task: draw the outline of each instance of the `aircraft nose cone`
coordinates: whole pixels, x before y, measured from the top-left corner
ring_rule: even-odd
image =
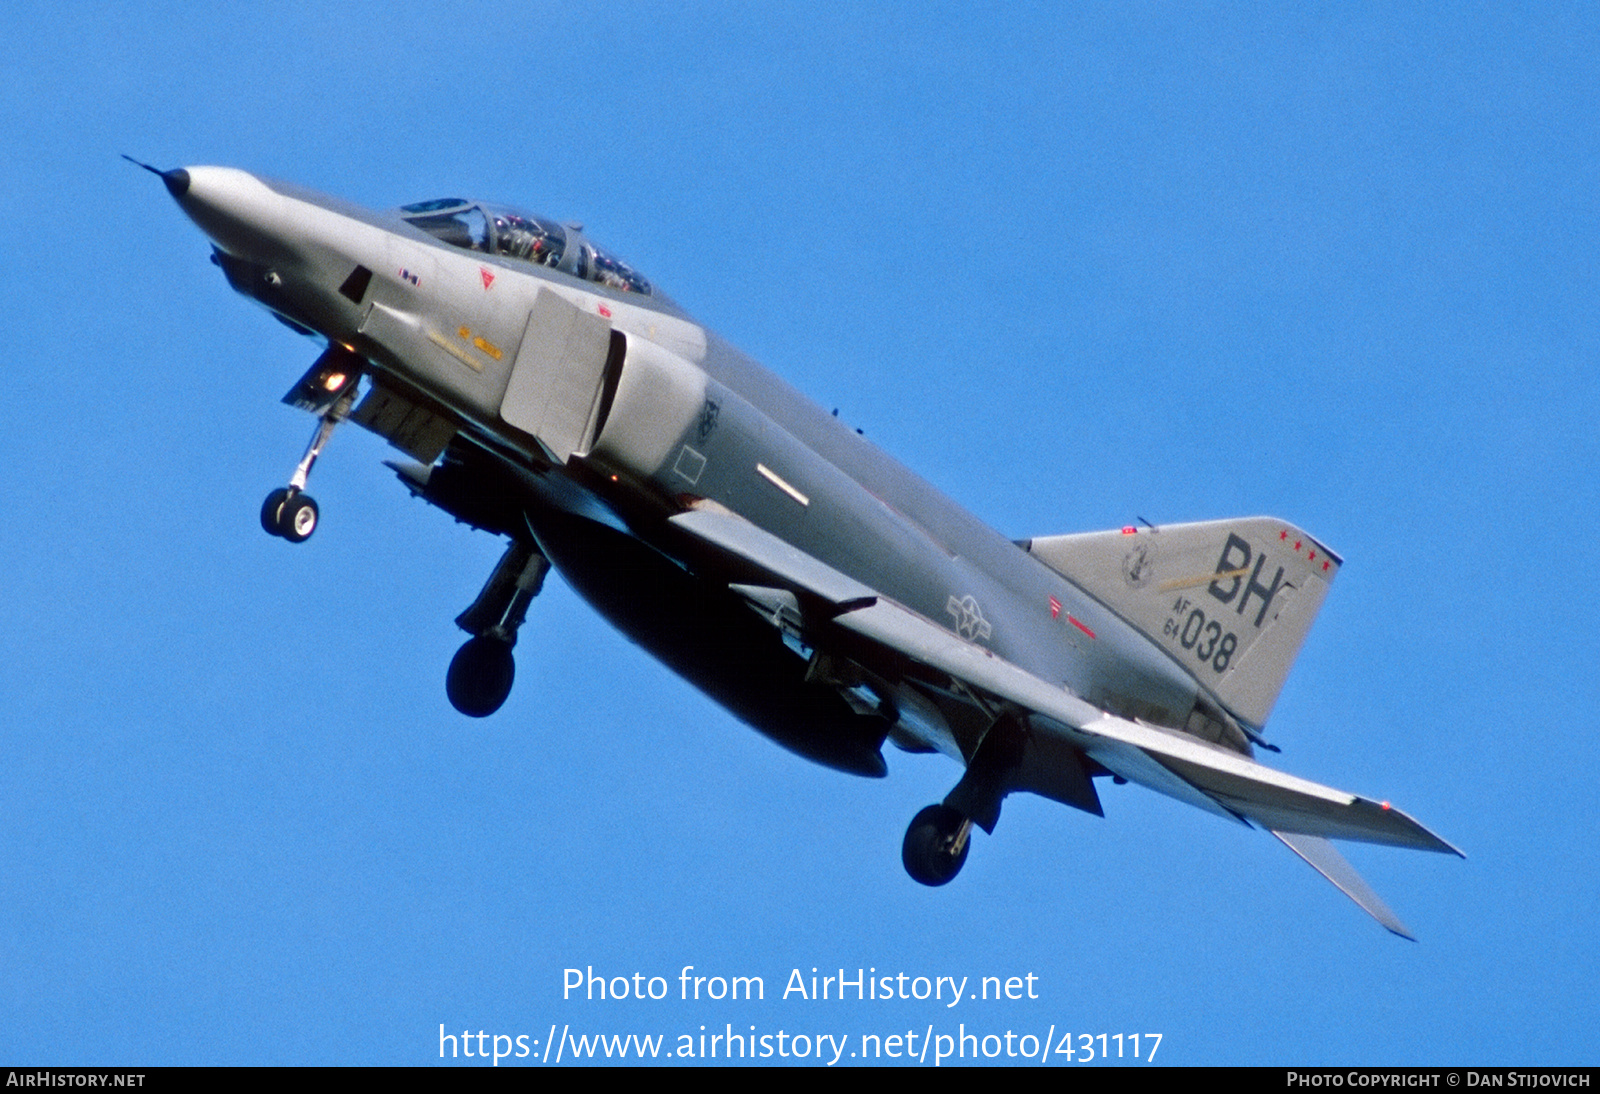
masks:
[[[220,247],[234,255],[256,261],[270,261],[279,255],[293,229],[286,212],[284,199],[256,176],[233,168],[199,166],[159,172],[168,190],[186,214]]]

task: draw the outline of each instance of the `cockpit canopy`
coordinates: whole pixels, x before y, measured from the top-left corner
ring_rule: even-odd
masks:
[[[587,241],[577,225],[567,226],[502,206],[471,202],[454,198],[442,198],[402,206],[400,212],[407,222],[448,244],[468,250],[497,255],[556,269],[619,291],[650,295],[653,286],[632,268]]]

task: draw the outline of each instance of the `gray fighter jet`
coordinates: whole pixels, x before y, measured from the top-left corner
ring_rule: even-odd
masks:
[[[1411,936],[1329,841],[1344,839],[1461,854],[1390,804],[1322,786],[1256,763],[1262,728],[1341,560],[1323,543],[1286,521],[1261,517],[1008,541],[687,315],[641,274],[594,243],[580,226],[470,199],[434,199],[379,213],[229,167],[157,169],[144,164],[214,244],[213,259],[234,288],[326,347],[284,400],[318,417],[314,438],[286,485],[270,492],[260,514],[266,532],[299,543],[316,531],[319,509],[305,489],[312,466],[336,426],[347,418],[382,436],[409,459],[389,464],[410,491],[455,517],[510,541],[503,558],[457,624],[469,634],[445,677],[451,704],[474,718],[495,713],[512,689],[516,635],[551,566],[616,627],[744,721],[801,756],[856,775],[884,776],[883,742],[914,752],[943,752],[965,768],[948,797],[916,814],[903,841],[903,865],[919,883],[944,885],[962,868],[974,824],[992,834],[1007,794],[1028,791],[1102,816],[1096,779],[1136,782],[1228,820],[1266,828],[1394,933]]]

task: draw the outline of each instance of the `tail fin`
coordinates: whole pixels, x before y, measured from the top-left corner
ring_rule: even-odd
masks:
[[[1269,517],[1251,518],[1037,538],[1025,544],[1033,555],[1123,617],[1169,653],[1215,695],[1240,720],[1258,729],[1264,724],[1342,559],[1296,526]]]

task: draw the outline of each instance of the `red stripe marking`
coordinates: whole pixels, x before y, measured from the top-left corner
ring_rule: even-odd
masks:
[[[1069,613],[1067,617],[1069,621],[1078,629],[1092,639],[1096,637],[1093,631],[1087,626]]]

